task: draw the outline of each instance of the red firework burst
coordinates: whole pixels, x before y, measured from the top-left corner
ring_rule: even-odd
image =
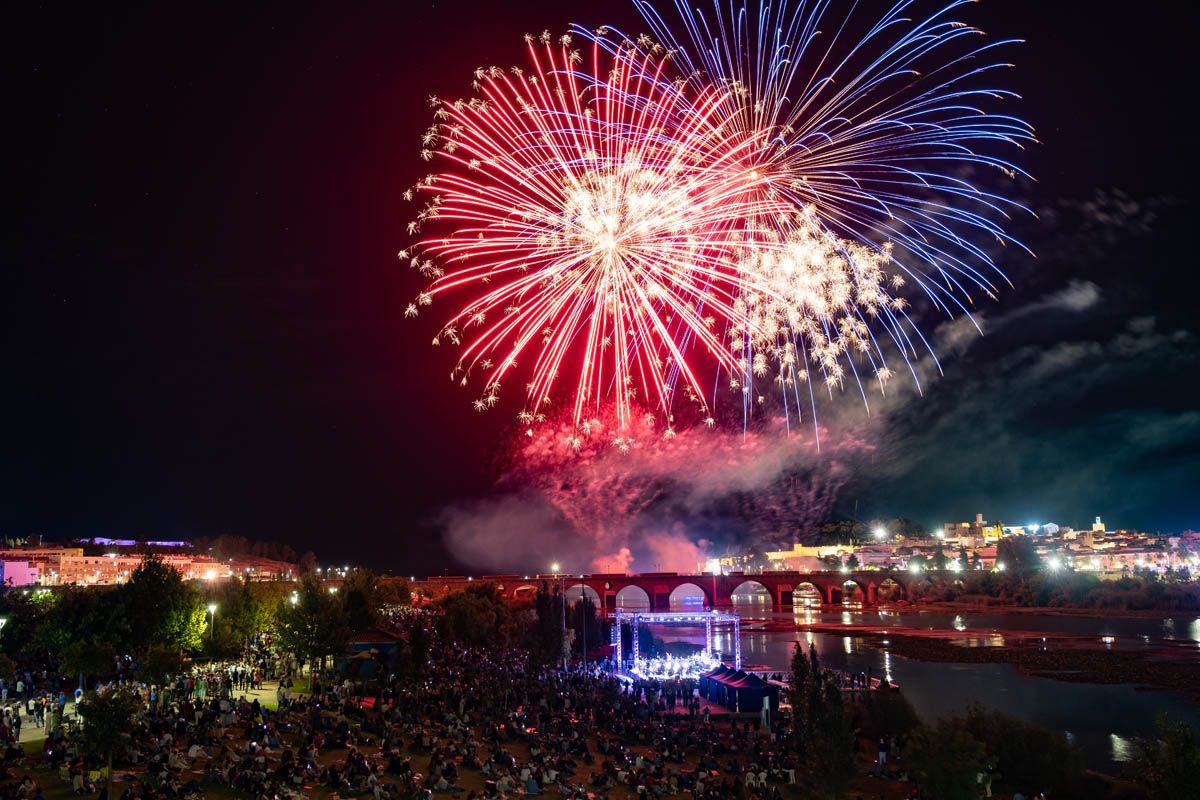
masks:
[[[736,299],[745,292],[735,255],[744,244],[743,220],[764,213],[760,176],[750,164],[755,136],[734,125],[727,95],[710,87],[697,90],[664,77],[665,58],[627,46],[611,52],[593,44],[588,66],[566,37],[553,44],[548,34],[528,44],[529,69],[477,69],[474,98],[446,103],[434,97],[437,121],[427,133],[424,155],[445,166],[417,186],[429,201],[410,230],[432,230],[406,258],[433,281],[406,311],[410,317],[437,298],[462,297],[434,341],[462,347],[451,377],[467,386],[473,374],[482,373],[483,394],[474,404],[481,411],[497,403],[501,383],[512,378],[520,360],[526,382],[524,420],[541,416],[557,383],[573,383],[573,419],[578,422],[612,396],[621,428],[630,425],[632,402],[658,410],[669,426],[677,390],[700,409],[707,408],[694,364],[700,354],[733,372],[742,366],[722,337],[725,329],[746,327]]]

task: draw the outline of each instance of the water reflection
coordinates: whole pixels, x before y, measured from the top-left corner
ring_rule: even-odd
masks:
[[[1165,692],[1139,691],[1129,685],[1098,685],[1063,682],[1025,676],[1008,664],[958,664],[913,661],[889,653],[886,632],[903,633],[905,627],[953,631],[974,646],[1005,647],[1007,632],[1022,631],[1089,635],[1098,645],[1101,636],[1114,635],[1118,648],[1122,642],[1163,641],[1165,628],[1161,619],[1088,618],[1033,614],[975,613],[961,614],[868,609],[858,613],[843,609],[802,608],[776,613],[756,603],[739,606],[744,620],[770,620],[790,623],[782,630],[744,631],[742,645],[744,662],[779,670],[788,670],[794,646],[815,647],[823,663],[846,672],[868,672],[896,683],[925,720],[963,712],[970,701],[1052,729],[1070,730],[1090,766],[1109,769],[1128,758],[1128,747],[1134,738],[1153,735],[1155,715],[1163,711],[1190,725],[1200,727],[1200,708]],[[1200,619],[1175,620],[1175,636],[1182,640],[1200,640]],[[883,640],[848,635],[854,625],[877,626],[884,636]],[[836,633],[792,629],[790,625],[803,623],[847,626]],[[703,632],[663,629],[654,630],[656,636],[677,639],[684,632],[703,645]],[[723,634],[718,645],[724,653],[734,649],[728,635]]]
[[[1110,735],[1111,756],[1110,757],[1113,762],[1124,763],[1131,761],[1133,757],[1133,744],[1130,739],[1114,733]]]

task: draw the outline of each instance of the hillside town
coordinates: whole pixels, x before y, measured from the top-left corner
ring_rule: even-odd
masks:
[[[978,513],[972,522],[946,522],[940,529],[927,533],[890,529],[886,523],[854,523],[838,541],[814,544],[796,543],[786,550],[729,553],[697,564],[696,573],[720,574],[776,572],[818,572],[834,570],[920,570],[930,569],[1003,571],[1008,567],[999,555],[1001,542],[1012,537],[1027,537],[1050,569],[1065,569],[1104,576],[1200,574],[1200,531],[1163,535],[1130,529],[1108,530],[1099,516],[1087,531],[1051,523],[1016,526],[988,522]],[[30,540],[10,540],[0,550],[0,584],[11,587],[108,586],[124,584],[148,551],[157,554],[187,580],[221,582],[236,578],[254,581],[295,581],[304,571],[325,572],[326,568],[248,553],[225,555],[187,541],[115,539],[98,537],[62,544]],[[326,578],[335,578],[348,567],[330,567]]]
[[[1051,568],[1118,576],[1133,573],[1162,574],[1179,572],[1200,573],[1200,532],[1187,531],[1177,535],[1162,535],[1130,529],[1108,530],[1099,515],[1087,531],[1051,523],[1016,526],[987,522],[980,513],[970,522],[946,522],[941,528],[927,533],[898,532],[882,524],[863,526],[860,535],[845,536],[841,542],[814,544],[794,544],[791,549],[758,553],[743,552],[709,559],[698,566],[698,571],[710,573],[781,571],[811,572],[838,569],[922,570],[941,566],[954,571],[975,569],[1003,571],[1008,567],[999,555],[1000,543],[1007,538],[1025,536],[1033,542],[1037,552]]]

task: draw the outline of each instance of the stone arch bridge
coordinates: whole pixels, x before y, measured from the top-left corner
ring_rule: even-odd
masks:
[[[886,599],[907,601],[915,584],[943,578],[937,573],[924,572],[919,574],[900,571],[860,571],[732,573],[725,575],[703,574],[694,575],[673,573],[560,575],[487,575],[478,577],[444,576],[415,581],[414,589],[430,597],[437,597],[475,583],[492,583],[506,597],[515,599],[534,594],[542,585],[555,590],[564,586],[570,594],[584,593],[605,610],[617,609],[619,596],[623,605],[639,606],[651,610],[670,610],[672,594],[702,597],[705,607],[717,608],[733,606],[733,596],[746,594],[769,595],[772,606],[780,608],[801,604],[808,598],[819,599],[821,604],[838,605],[847,599],[847,592],[864,605],[875,605]]]

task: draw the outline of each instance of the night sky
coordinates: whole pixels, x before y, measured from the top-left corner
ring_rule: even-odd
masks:
[[[332,3],[298,16],[295,4],[183,5],[20,4],[4,14],[11,91],[7,129],[20,137],[8,150],[15,175],[5,242],[6,364],[0,456],[0,534],[59,538],[99,534],[159,538],[235,533],[315,549],[321,557],[419,573],[457,567],[441,543],[438,518],[449,505],[485,495],[515,406],[481,416],[469,407],[475,395],[448,382],[450,352],[429,347],[435,318],[406,323],[400,314],[422,281],[395,261],[413,210],[400,195],[425,169],[416,152],[430,113],[425,96],[465,94],[474,66],[519,61],[522,33],[612,22],[639,31],[624,0],[593,2]],[[1200,351],[1191,148],[1186,81],[1196,25],[1184,3],[1142,3],[1113,18],[1092,4],[994,0],[964,12],[992,35],[1025,37],[1008,80],[1042,141],[1022,158],[1037,182],[1021,190],[1040,216],[1016,231],[1040,256],[1002,261],[1015,287],[979,309],[983,339],[949,325],[936,330],[946,375],[912,397],[879,408],[869,423],[878,447],[838,497],[843,513],[912,517],[930,525],[983,512],[988,519],[1084,524],[1099,513],[1111,524],[1166,531],[1200,527]]]

